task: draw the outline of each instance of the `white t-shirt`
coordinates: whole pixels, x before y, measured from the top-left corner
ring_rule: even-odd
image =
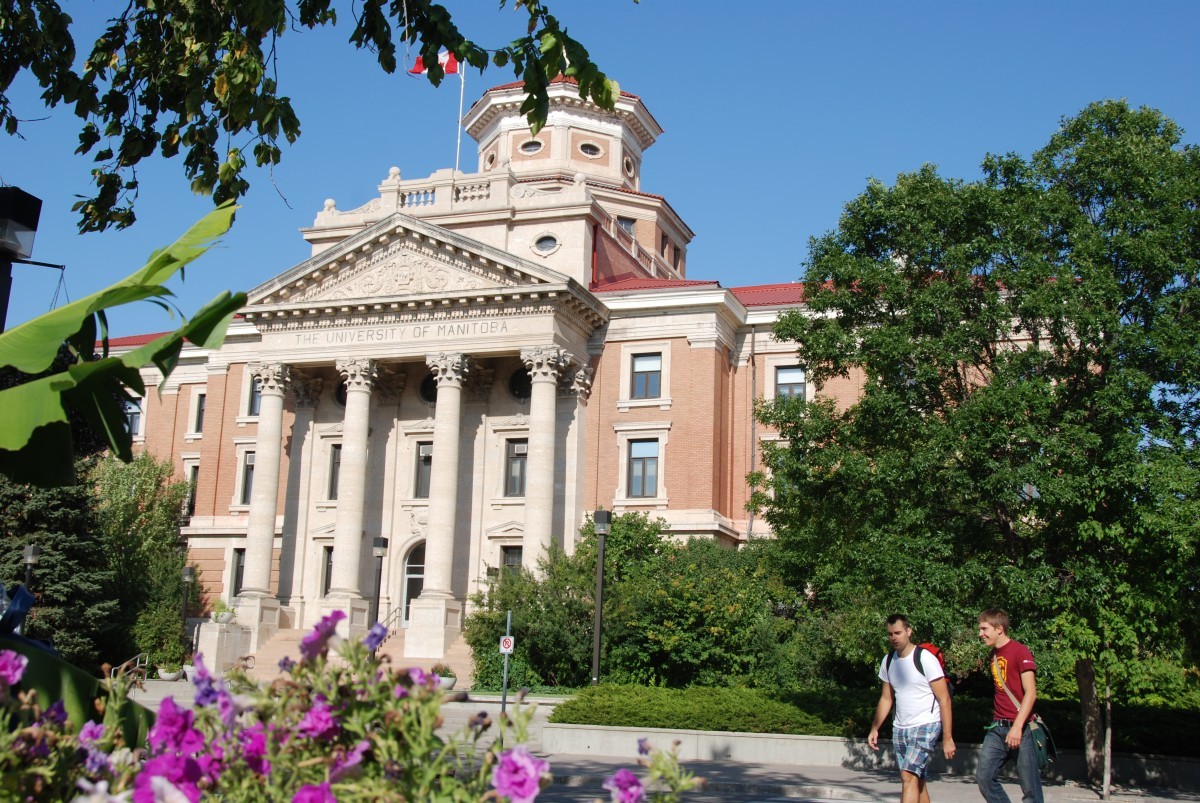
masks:
[[[907,657],[894,656],[889,671],[886,654],[880,665],[879,677],[882,681],[890,683],[893,689],[895,702],[893,728],[901,729],[914,727],[940,721],[940,709],[929,682],[944,677],[944,672],[938,659],[925,650],[921,650],[921,665],[926,674],[921,674],[913,663],[918,650],[914,647]]]

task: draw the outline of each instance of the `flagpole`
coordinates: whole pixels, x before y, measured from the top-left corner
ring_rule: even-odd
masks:
[[[465,93],[465,71],[461,62],[458,71],[460,78],[460,95],[458,111],[458,116],[456,120],[456,152],[454,172],[454,177],[452,178],[451,203],[454,201],[454,184],[459,170],[460,160],[463,109]]]

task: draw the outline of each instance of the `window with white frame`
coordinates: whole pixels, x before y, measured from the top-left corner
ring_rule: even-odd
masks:
[[[414,470],[414,499],[428,499],[430,494],[433,452],[433,442],[417,442],[416,447],[416,458]]]
[[[243,457],[240,484],[240,488],[238,497],[240,505],[249,505],[251,501],[253,487],[255,460],[255,452],[251,451],[246,451]]]
[[[658,482],[659,444],[656,439],[630,440],[627,461],[628,476],[627,483],[627,496],[631,498],[657,498]]]
[[[614,504],[617,508],[652,505],[661,509],[667,506],[666,478],[668,467],[666,458],[671,421],[655,422],[623,422],[614,424],[614,432],[617,438],[618,456],[622,469],[619,475]]]
[[[342,444],[338,443],[334,443],[330,445],[330,453],[328,475],[327,498],[331,501],[337,500],[338,496],[338,489],[340,474],[340,467],[342,452]]]
[[[236,596],[240,594],[243,587],[245,564],[245,558],[246,552],[245,548],[233,548],[233,555],[232,586],[232,595]]]
[[[520,545],[503,545],[501,548],[501,564],[502,568],[508,571],[519,571],[522,565],[523,555],[523,547]]]
[[[124,401],[125,426],[131,437],[137,438],[143,435],[142,424],[142,399],[136,398],[134,399],[128,399]]]
[[[621,354],[621,395],[617,402],[618,410],[623,411],[638,407],[656,407],[665,410],[671,407],[671,341],[629,343],[623,344]]]
[[[185,500],[184,514],[188,517],[194,516],[196,507],[196,497],[198,485],[200,467],[198,462],[194,462],[185,464],[185,474],[188,484],[187,494]]]
[[[775,397],[806,399],[806,387],[805,372],[802,366],[795,365],[789,366],[778,366],[775,370]]]
[[[262,394],[261,385],[258,380],[252,378],[250,391],[246,411],[247,416],[254,417],[258,416],[260,413]]]
[[[196,396],[195,408],[193,416],[193,425],[192,432],[197,433],[202,433],[203,431],[206,402],[206,393],[198,393]]]
[[[510,439],[506,441],[505,473],[505,497],[524,497],[526,490],[526,472],[528,452],[528,439]]]

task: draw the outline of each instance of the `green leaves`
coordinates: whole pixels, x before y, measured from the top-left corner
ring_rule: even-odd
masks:
[[[200,256],[232,223],[235,207],[228,203],[208,214],[171,246],[156,251],[144,267],[112,286],[0,334],[0,364],[32,376],[48,371],[64,342],[77,362],[63,370],[0,391],[0,407],[6,411],[0,423],[0,471],[16,481],[45,485],[62,484],[72,478],[72,440],[67,411],[72,407],[105,436],[113,451],[124,460],[131,459],[131,435],[126,429],[122,401],[130,397],[125,387],[142,396],[146,392],[138,369],[152,363],[166,376],[172,371],[185,339],[205,348],[219,348],[231,318],[245,301],[244,294],[222,294],[201,309],[181,327],[119,357],[109,356],[103,310],[136,301],[161,299],[173,295],[163,284],[190,262]],[[94,356],[98,330],[102,354]]]

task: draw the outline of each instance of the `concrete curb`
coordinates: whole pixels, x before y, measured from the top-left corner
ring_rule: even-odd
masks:
[[[877,803],[881,798],[862,794],[839,787],[807,784],[774,784],[755,782],[706,781],[702,790],[709,793],[729,793],[763,795],[792,798],[856,801],[863,803]],[[601,788],[608,776],[579,774],[563,775],[556,774],[552,776],[553,785],[570,788]]]

